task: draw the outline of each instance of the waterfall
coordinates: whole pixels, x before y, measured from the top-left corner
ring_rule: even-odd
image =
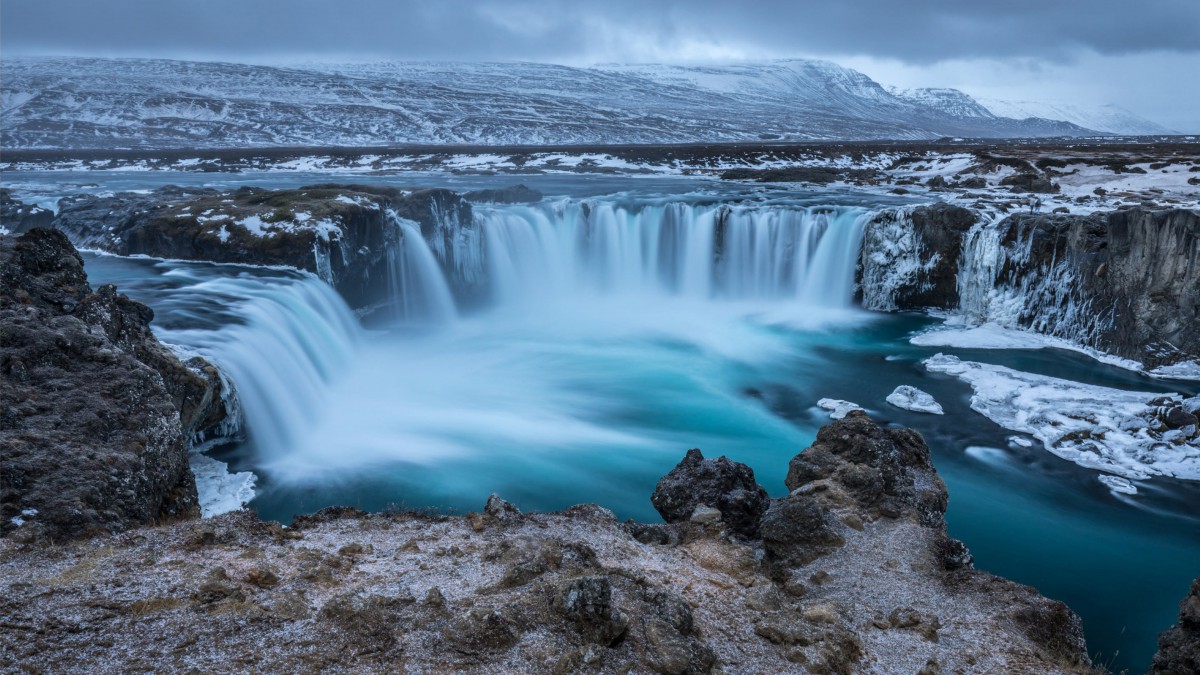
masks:
[[[307,424],[319,417],[331,381],[350,364],[362,332],[351,310],[331,287],[308,273],[280,273],[269,275],[212,276],[200,273],[199,268],[179,268],[173,273],[193,275],[196,281],[175,290],[169,308],[176,320],[187,315],[203,316],[212,302],[219,301],[223,316],[220,327],[159,328],[163,341],[181,345],[209,358],[234,381],[252,439],[263,454],[279,456],[307,430]]]
[[[457,314],[454,301],[437,259],[421,234],[417,223],[398,217],[394,212],[388,211],[389,220],[401,230],[397,246],[388,250],[388,280],[395,318],[407,322],[424,322],[438,324],[452,320]]]
[[[626,294],[713,299],[774,299],[837,307],[849,306],[852,302],[855,264],[868,212],[857,208],[809,208],[754,205],[695,205],[683,203],[628,205],[617,202],[564,201],[528,206],[476,207],[476,217],[482,251],[472,257],[485,267],[472,274],[485,280],[494,304],[537,304],[555,298],[579,301],[588,296]]]

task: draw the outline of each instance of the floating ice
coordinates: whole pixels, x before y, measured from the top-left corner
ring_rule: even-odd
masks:
[[[227,464],[206,455],[193,452],[188,459],[196,480],[199,495],[202,517],[210,517],[243,508],[255,495],[254,488],[257,478],[252,472],[230,473]]]
[[[851,402],[843,400],[826,398],[822,398],[817,403],[818,407],[829,412],[830,419],[843,419],[850,411],[857,410],[864,410],[861,406]]]
[[[1026,373],[1004,367],[961,360],[953,356],[938,354],[924,361],[928,370],[955,376],[974,387],[970,407],[1004,428],[1029,434],[1038,439],[1053,454],[1085,467],[1106,471],[1125,478],[1138,480],[1159,475],[1195,480],[1200,479],[1200,441],[1178,430],[1168,430],[1157,417],[1161,399],[1180,400],[1180,395],[1127,391],[1083,384],[1041,375]]]
[[[1034,350],[1046,348],[1057,348],[1084,354],[1102,363],[1134,371],[1143,371],[1142,365],[1134,361],[1111,355],[1075,343],[1066,339],[1025,330],[1004,327],[995,323],[987,323],[970,327],[958,327],[951,320],[945,328],[917,334],[910,338],[909,342],[914,345],[928,347],[945,347],[963,349],[1001,349]],[[1200,366],[1196,376],[1200,379]],[[1162,377],[1171,377],[1168,375],[1156,375]]]
[[[1098,476],[1098,480],[1109,488],[1113,492],[1119,494],[1132,495],[1137,493],[1137,489],[1135,485],[1127,479],[1122,477],[1105,474]]]
[[[943,408],[930,394],[909,385],[901,385],[885,398],[888,403],[899,408],[912,411],[940,415],[944,414]]]

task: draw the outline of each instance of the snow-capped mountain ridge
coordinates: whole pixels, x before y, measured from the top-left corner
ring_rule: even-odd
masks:
[[[145,59],[63,58],[7,58],[0,102],[0,148],[201,148],[279,146],[374,146],[416,144],[529,145],[556,144],[727,142],[764,140],[812,140],[931,139],[946,136],[1002,137],[1095,135],[1091,128],[1045,119],[1012,119],[995,115],[955,90],[889,91],[860,72],[827,61],[789,60],[722,66],[606,65],[584,68],[535,63],[392,62],[275,66]]]
[[[1041,101],[1017,101],[986,98],[978,98],[979,103],[998,116],[1018,118],[1037,117],[1059,119],[1099,131],[1122,135],[1169,135],[1179,133],[1135,114],[1114,104],[1091,107],[1068,103]]]

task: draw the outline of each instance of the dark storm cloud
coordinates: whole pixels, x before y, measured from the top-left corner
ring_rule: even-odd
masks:
[[[4,0],[0,10],[0,43],[5,54],[95,54],[237,59],[271,59],[295,56],[481,60],[517,59],[578,62],[640,58],[647,54],[697,61],[706,55],[783,56],[795,54],[889,58],[917,64],[964,58],[1019,58],[1063,60],[1082,50],[1114,55],[1156,51],[1200,51],[1200,3],[1196,0],[1007,0],[998,2],[869,0],[842,2],[663,0],[612,0],[582,3],[529,0],[425,0],[418,2],[379,0]]]

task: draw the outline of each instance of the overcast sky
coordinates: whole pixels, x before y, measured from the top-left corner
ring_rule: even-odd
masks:
[[[1112,102],[1181,132],[1200,132],[1200,0],[922,0],[801,1],[797,0],[603,0],[572,2],[547,0],[0,0],[0,56],[63,54],[160,57],[274,63],[297,59],[526,60],[578,65],[600,62],[718,63],[789,57],[824,57],[862,71],[885,85],[955,87],[979,96],[1098,104]]]

